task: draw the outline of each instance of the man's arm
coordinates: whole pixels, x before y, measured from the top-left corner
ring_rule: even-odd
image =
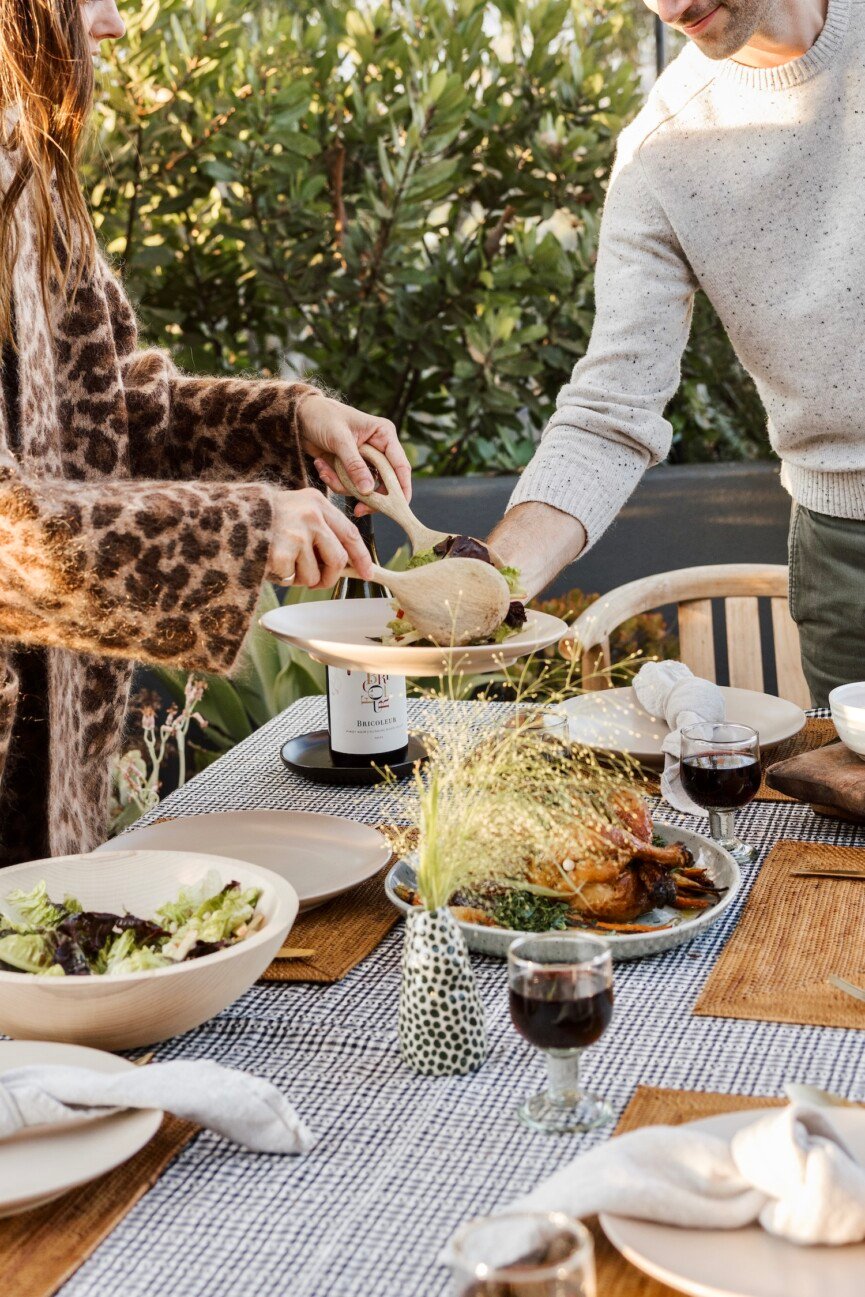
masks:
[[[490,543],[504,562],[520,570],[522,590],[531,598],[545,588],[562,568],[577,558],[586,546],[586,532],[581,522],[557,508],[535,501],[529,501],[512,507],[491,534]]]
[[[696,281],[668,219],[649,183],[639,149],[644,134],[631,128],[622,135],[603,213],[595,278],[596,313],[589,348],[558,397],[557,407],[534,457],[516,487],[505,518],[492,535],[496,548],[522,570],[529,593],[536,594],[567,564],[593,544],[615,518],[647,468],[667,457],[672,431],[662,412],[679,384],[681,355],[689,332]]]

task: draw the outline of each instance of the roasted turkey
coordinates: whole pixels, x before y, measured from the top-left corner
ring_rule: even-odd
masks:
[[[719,893],[703,870],[694,866],[692,853],[681,843],[659,845],[653,844],[653,824],[646,800],[633,790],[621,789],[610,796],[603,807],[605,814],[589,824],[581,823],[561,862],[553,861],[530,865],[525,882],[551,889],[569,902],[574,919],[625,927],[657,906],[703,909],[715,901]]]

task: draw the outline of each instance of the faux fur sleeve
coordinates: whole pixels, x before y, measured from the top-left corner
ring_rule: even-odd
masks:
[[[189,377],[180,373],[167,353],[159,350],[138,350],[135,316],[115,276],[103,265],[103,283],[122,375],[128,418],[131,475],[135,477],[171,478],[180,480],[237,481],[266,480],[286,489],[299,489],[318,482],[301,444],[298,416],[304,399],[318,390],[306,384],[261,379]]]
[[[234,485],[108,480],[92,483],[23,478],[11,457],[0,458],[0,637],[39,645],[54,646],[221,672],[232,665],[249,625],[268,560],[272,517],[270,489],[263,484]]]

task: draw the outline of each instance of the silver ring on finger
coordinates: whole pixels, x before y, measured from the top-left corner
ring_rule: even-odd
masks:
[[[296,570],[293,569],[290,574],[280,577],[280,585],[288,586],[293,584],[296,578]]]

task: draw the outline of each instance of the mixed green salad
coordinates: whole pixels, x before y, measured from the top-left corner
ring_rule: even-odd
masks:
[[[154,919],[87,910],[71,895],[61,901],[50,900],[44,880],[29,892],[13,890],[0,905],[0,970],[52,976],[112,975],[159,969],[205,956],[243,940],[264,925],[265,917],[256,907],[261,894],[258,888],[243,888],[236,882],[222,883],[217,873],[211,871],[199,884],[181,889],[176,899],[160,907]]]
[[[526,614],[520,582],[520,572],[515,567],[494,565],[486,545],[470,536],[449,536],[432,548],[413,555],[407,565],[407,570],[450,558],[472,558],[496,566],[506,581],[513,597],[504,621],[484,643],[501,643],[525,626]],[[402,645],[427,642],[415,628],[398,605],[398,601],[394,601],[395,617],[387,623],[387,636],[384,642],[393,645]]]

